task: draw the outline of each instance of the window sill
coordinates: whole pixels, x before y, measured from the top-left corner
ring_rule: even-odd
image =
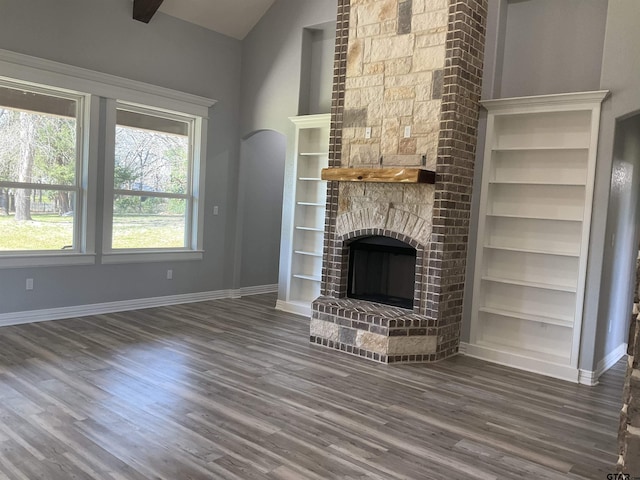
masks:
[[[103,254],[101,262],[103,264],[143,263],[152,262],[175,261],[185,261],[202,260],[204,251],[198,250],[191,250],[189,251],[152,251],[148,252],[134,251],[113,252]]]
[[[63,254],[57,253],[38,253],[30,254],[21,253],[13,255],[9,254],[4,255],[0,255],[0,268],[23,268],[36,267],[59,266],[84,265],[91,265],[95,264],[95,254],[79,253],[67,253]]]

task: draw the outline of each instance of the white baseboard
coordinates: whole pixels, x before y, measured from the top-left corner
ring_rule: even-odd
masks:
[[[568,381],[574,383],[578,383],[579,379],[579,369],[566,365],[562,365],[531,358],[497,350],[482,346],[461,342],[459,352],[467,356],[507,366]]]
[[[488,348],[461,342],[459,349],[459,353],[468,356],[520,369],[590,386],[594,386],[598,384],[598,380],[600,376],[619,361],[626,354],[627,344],[622,344],[610,353],[598,363],[595,371],[590,371],[552,363],[499,351]]]
[[[275,309],[289,313],[293,313],[307,317],[311,317],[312,310],[311,307],[311,303],[307,304],[303,304],[299,302],[288,302],[281,300],[277,300]]]
[[[627,344],[623,343],[607,355],[597,363],[595,371],[580,370],[580,383],[587,385],[594,386],[598,384],[599,377],[618,362],[626,354]]]
[[[272,293],[276,293],[278,289],[278,284],[271,284],[269,285],[263,285],[247,287],[242,287],[234,291],[241,297],[261,294]]]
[[[148,308],[199,302],[240,297],[263,293],[270,293],[277,290],[277,285],[263,285],[265,286],[248,287],[232,290],[224,290],[203,292],[147,298],[65,307],[17,312],[0,314],[0,327],[5,326],[88,316]]]

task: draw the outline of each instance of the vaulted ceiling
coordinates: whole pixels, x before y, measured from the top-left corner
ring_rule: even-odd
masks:
[[[140,11],[140,18],[136,17],[142,21],[148,21],[147,17],[151,18],[160,4],[159,11],[217,32],[242,40],[276,0],[135,0],[134,3]]]

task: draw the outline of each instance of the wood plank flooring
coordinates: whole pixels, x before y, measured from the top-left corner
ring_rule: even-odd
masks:
[[[0,328],[0,480],[140,479],[269,479],[381,479],[489,479],[605,479],[616,463],[616,436],[624,370],[622,362],[604,376],[599,387],[583,387],[459,356],[435,365],[385,366],[308,344],[308,320],[273,310],[273,294],[10,327]]]

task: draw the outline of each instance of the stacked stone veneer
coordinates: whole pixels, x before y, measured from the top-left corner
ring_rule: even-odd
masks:
[[[635,476],[640,476],[640,313],[640,259],[637,263],[633,318],[630,327],[630,332],[627,352],[628,363],[623,392],[623,407],[621,413],[618,439],[620,456],[618,466],[620,472]]]
[[[383,362],[435,361],[456,353],[459,342],[472,184],[480,94],[487,0],[338,0],[337,30],[329,162],[330,167],[374,168],[390,166],[422,166],[436,171],[436,185],[329,182],[322,278],[322,296],[314,302],[311,326],[311,342]],[[384,235],[404,241],[417,249],[414,310],[405,310],[346,298],[349,242],[368,235]],[[410,127],[410,137],[405,139],[405,127]],[[371,129],[370,139],[365,136],[367,127]]]

